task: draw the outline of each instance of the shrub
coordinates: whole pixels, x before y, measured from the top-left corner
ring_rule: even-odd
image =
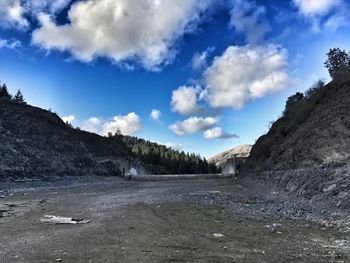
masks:
[[[322,79],[320,79],[314,83],[305,93],[305,97],[308,98],[309,98],[313,95],[320,89],[325,86],[325,81]]]

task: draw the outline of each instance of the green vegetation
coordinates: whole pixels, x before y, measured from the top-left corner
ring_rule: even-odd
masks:
[[[107,136],[111,140],[119,140],[126,144],[134,156],[138,158],[144,163],[149,166],[153,173],[158,174],[179,174],[218,173],[219,171],[215,164],[209,164],[206,159],[193,153],[186,153],[183,151],[178,151],[159,144],[135,137],[131,136],[124,136],[119,133]]]
[[[330,75],[333,79],[337,79],[342,77],[350,73],[350,53],[346,52],[345,50],[341,50],[338,48],[332,48],[327,54],[327,60],[325,63],[325,65],[328,70]]]

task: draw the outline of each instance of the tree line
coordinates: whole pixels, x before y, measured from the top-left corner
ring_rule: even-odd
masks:
[[[133,155],[138,158],[144,163],[150,166],[155,174],[201,174],[216,173],[220,172],[218,168],[213,163],[209,163],[205,158],[197,154],[191,153],[186,153],[183,151],[179,151],[154,142],[131,136],[124,136],[117,132],[115,135],[109,135],[109,139],[120,140],[126,144]]]

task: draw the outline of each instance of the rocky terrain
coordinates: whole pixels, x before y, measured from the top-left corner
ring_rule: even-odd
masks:
[[[350,262],[350,218],[346,211],[339,209],[328,210],[319,203],[306,205],[302,198],[286,195],[273,186],[245,177],[234,179],[155,182],[145,182],[125,181],[116,177],[65,177],[58,181],[11,182],[0,184],[0,191],[4,194],[0,201],[0,262],[144,262],[308,262]],[[41,220],[48,215],[70,217],[90,223],[84,224],[51,224]]]
[[[310,167],[331,166],[339,166],[350,162],[350,77],[341,81],[333,81],[321,88],[309,98],[305,98],[299,101],[279,119],[274,123],[269,131],[266,135],[260,137],[252,148],[251,153],[247,161],[247,169],[258,171],[286,170]]]
[[[222,167],[226,162],[229,159],[234,157],[234,156],[238,157],[242,157],[244,158],[248,157],[252,148],[252,145],[245,144],[233,148],[224,152],[218,154],[208,159],[208,162],[213,163],[218,167]]]
[[[134,167],[138,169],[141,174],[146,172],[141,163],[131,155],[130,151],[126,145],[121,141],[114,140],[112,141],[98,135],[74,129],[65,124],[57,115],[49,111],[27,105],[0,99],[0,180],[16,179],[24,177],[29,178],[52,178],[57,176],[70,175],[104,175],[108,176],[121,174],[123,170],[129,171],[130,167]]]
[[[349,213],[350,205],[350,111],[350,77],[337,81],[333,81],[317,90],[309,97],[305,97],[299,100],[285,112],[283,116],[274,123],[268,133],[257,140],[245,165],[242,176],[257,178],[272,185],[277,186],[289,196],[298,196],[304,198],[308,204],[323,203],[330,211],[335,207],[343,209]]]

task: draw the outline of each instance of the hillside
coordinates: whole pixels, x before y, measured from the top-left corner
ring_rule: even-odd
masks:
[[[333,81],[317,90],[309,97],[302,97],[286,110],[283,116],[274,123],[268,133],[260,137],[255,144],[247,161],[246,170],[263,171],[283,170],[327,166],[337,166],[349,163],[350,157],[350,75],[347,78],[340,81]]]
[[[170,173],[179,173],[194,172],[193,168],[206,174],[214,169],[201,157],[193,154],[187,154],[169,149],[164,146],[133,137],[118,135],[110,137],[104,137],[91,133],[75,129],[63,122],[55,113],[22,103],[15,102],[8,98],[0,98],[0,179],[8,179],[24,177],[36,178],[51,177],[67,175],[73,176],[80,175],[121,175],[128,172],[131,168],[135,168],[139,174]],[[134,150],[140,148],[140,152]]]
[[[225,164],[227,160],[235,156],[240,157],[248,157],[250,153],[252,146],[253,145],[244,144],[231,149],[224,152],[218,154],[208,159],[209,164],[210,163],[214,163],[217,167],[220,167]]]
[[[146,172],[142,169],[142,165],[136,159],[132,157],[128,148],[123,142],[111,142],[106,138],[90,133],[74,129],[65,124],[57,115],[45,110],[27,105],[12,102],[0,98],[0,174],[2,178],[35,177],[48,177],[66,175],[120,175],[123,169],[127,169],[131,166],[139,167],[140,172]]]

